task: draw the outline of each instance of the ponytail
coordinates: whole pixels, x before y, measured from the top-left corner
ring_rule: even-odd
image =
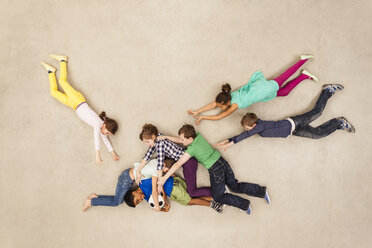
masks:
[[[114,135],[117,131],[118,129],[118,124],[115,120],[108,117],[107,117],[105,112],[103,110],[99,116],[101,120],[103,120],[107,130]]]
[[[220,104],[224,105],[228,104],[229,101],[231,101],[231,97],[230,93],[231,91],[231,87],[228,83],[224,83],[226,84],[223,84],[221,89],[222,91],[217,96],[215,101]]]
[[[107,117],[106,118],[106,114],[103,110],[99,116],[101,120],[105,121]]]

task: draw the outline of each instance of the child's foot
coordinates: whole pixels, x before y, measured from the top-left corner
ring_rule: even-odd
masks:
[[[99,198],[97,197],[99,196],[94,193],[93,193],[87,198],[90,200],[93,198]]]
[[[85,211],[91,207],[91,199],[86,199],[85,203],[82,210]]]
[[[223,211],[223,205],[221,203],[217,202],[216,203],[213,199],[210,203],[210,207],[217,211],[218,213],[222,213]]]
[[[332,93],[332,95],[334,95],[336,91],[343,90],[344,88],[344,86],[340,84],[325,84],[327,85],[323,85],[323,90],[326,89]]]
[[[303,70],[302,73],[303,74],[308,76],[313,80],[317,82],[320,80],[317,78],[317,77],[306,70]]]
[[[312,55],[301,55],[300,58],[302,60],[311,59],[309,58],[314,58],[314,56]]]
[[[56,71],[56,69],[48,64],[43,62],[41,62],[41,64],[48,72],[49,73],[55,73]]]
[[[67,56],[61,55],[52,54],[49,56],[59,61],[60,62],[64,61],[67,62]]]
[[[270,196],[269,195],[266,189],[265,197],[264,198],[268,204],[271,204]]]
[[[343,130],[345,130],[350,133],[355,133],[356,130],[355,129],[353,125],[344,117],[340,117],[336,119],[340,122],[340,123],[342,131]]]

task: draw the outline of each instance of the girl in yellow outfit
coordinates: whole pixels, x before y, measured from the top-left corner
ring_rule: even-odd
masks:
[[[99,116],[90,108],[82,94],[71,87],[67,81],[67,57],[62,55],[49,55],[53,58],[59,61],[61,70],[60,75],[59,83],[65,93],[59,92],[55,73],[57,69],[43,62],[41,63],[48,72],[51,95],[64,104],[74,109],[79,118],[81,119],[94,129],[94,140],[96,152],[96,165],[102,166],[102,160],[100,154],[100,136],[115,161],[119,160],[119,158],[112,147],[110,142],[107,136],[115,134],[118,128],[118,125],[116,121],[106,116],[105,112],[102,112]]]

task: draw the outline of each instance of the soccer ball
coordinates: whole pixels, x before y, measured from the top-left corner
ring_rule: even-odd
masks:
[[[163,198],[163,193],[161,192],[159,196],[158,194],[158,198],[159,206],[161,208],[164,206],[165,202]],[[155,208],[154,199],[153,200],[153,195],[151,195],[148,202],[151,208]]]

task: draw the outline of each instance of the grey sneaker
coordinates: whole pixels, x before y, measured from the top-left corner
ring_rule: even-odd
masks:
[[[218,213],[222,213],[223,211],[223,206],[222,204],[217,202],[213,200],[210,202],[210,207],[217,211]]]
[[[250,205],[249,205],[248,210],[247,208],[246,212],[249,216],[252,212],[252,209]]]
[[[266,189],[265,197],[264,198],[268,204],[271,204],[271,200],[269,195]]]
[[[336,119],[340,122],[340,123],[342,131],[343,130],[345,130],[350,133],[355,133],[356,130],[355,129],[353,125],[344,117],[340,117]]]
[[[344,88],[344,86],[340,84],[325,84],[327,85],[323,85],[323,89],[326,89],[332,93],[332,95],[334,95],[336,91],[343,90]]]

